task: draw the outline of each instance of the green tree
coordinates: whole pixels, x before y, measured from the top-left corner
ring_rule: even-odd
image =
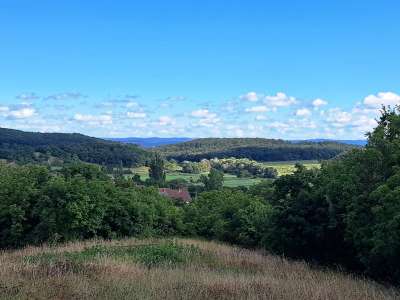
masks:
[[[151,161],[149,167],[149,176],[150,180],[153,184],[157,184],[161,185],[165,183],[166,176],[164,166],[164,161],[162,157],[158,154],[157,153]]]
[[[188,233],[205,237],[216,239],[248,246],[255,246],[259,244],[265,228],[264,223],[271,211],[271,207],[259,198],[251,196],[240,191],[226,190],[221,190],[202,193],[198,198],[185,208],[185,218],[184,218]]]
[[[132,182],[136,185],[143,185],[143,181],[141,180],[141,176],[138,174],[134,174],[132,178]]]
[[[347,162],[352,174],[354,185],[358,191],[352,195],[351,201],[347,202],[346,237],[354,246],[357,252],[357,257],[369,275],[384,279],[395,280],[398,284],[400,280],[400,259],[398,253],[400,253],[400,195],[399,191],[400,183],[400,107],[396,105],[394,109],[383,107],[381,116],[378,121],[378,125],[368,136],[368,144],[365,151],[359,154],[352,160]]]
[[[224,180],[224,173],[216,169],[211,169],[211,170],[208,175],[209,176],[201,175],[201,176],[199,180],[203,183],[206,191],[218,190],[222,189]]]
[[[177,179],[173,179],[166,182],[166,186],[173,189],[177,189],[186,188],[188,186],[188,182],[183,178],[175,178]]]
[[[34,244],[100,237],[106,238],[143,235],[160,235],[179,234],[183,233],[182,208],[175,206],[171,200],[158,194],[158,190],[153,188],[135,188],[130,180],[122,180],[117,183],[99,169],[90,165],[74,165],[66,167],[56,174],[51,174],[47,168],[35,166],[12,166],[0,164],[0,248],[19,247],[29,244]]]
[[[368,145],[363,149],[355,149],[334,160],[323,163],[320,170],[308,170],[298,165],[295,174],[280,177],[274,183],[274,192],[269,201],[273,206],[272,216],[267,220],[266,233],[263,238],[263,245],[272,251],[296,258],[301,258],[331,264],[341,264],[351,269],[361,271],[370,276],[380,279],[400,283],[400,215],[400,107],[392,109],[384,107],[377,126],[368,136]]]

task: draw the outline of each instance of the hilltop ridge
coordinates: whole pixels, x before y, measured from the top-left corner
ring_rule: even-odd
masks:
[[[200,160],[204,158],[210,159],[215,157],[220,158],[234,157],[241,158],[247,158],[259,161],[278,161],[301,160],[322,160],[332,158],[346,151],[353,149],[356,146],[340,143],[327,141],[325,142],[316,142],[306,141],[293,143],[293,142],[277,139],[251,138],[201,138],[182,143],[157,147],[156,150],[164,155],[168,158],[172,158],[179,161],[188,160]]]
[[[0,159],[22,163],[42,163],[57,160],[61,162],[77,160],[104,165],[116,165],[133,166],[141,164],[146,158],[148,154],[146,151],[135,145],[130,145],[114,142],[92,137],[77,133],[51,133],[29,132],[4,128],[0,128]]]

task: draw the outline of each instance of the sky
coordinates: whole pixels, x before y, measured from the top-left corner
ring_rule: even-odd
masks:
[[[53,132],[77,132],[98,137],[257,137],[291,139],[325,138],[346,139],[360,139],[374,127],[382,104],[393,106],[400,103],[400,1],[341,0],[329,1],[306,0],[300,1],[235,1],[209,0],[195,1],[79,1],[73,0],[47,1],[0,0],[0,126],[28,131]]]

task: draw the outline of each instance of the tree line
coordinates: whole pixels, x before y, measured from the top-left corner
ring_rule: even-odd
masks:
[[[2,164],[0,168],[0,248],[18,247],[30,244],[39,244],[45,242],[59,242],[97,237],[108,238],[145,235],[165,235],[178,234],[182,232],[182,211],[170,200],[159,195],[156,189],[149,187],[134,188],[131,181],[119,180],[115,182],[97,166],[82,164],[75,164],[65,167],[56,174],[52,174],[45,166],[12,166]]]
[[[308,160],[321,160],[330,159],[344,152],[356,148],[354,146],[333,142],[320,142],[316,143],[312,142],[292,142],[280,140],[256,138],[204,138],[176,144],[159,147],[155,150],[162,154],[169,159],[174,159],[178,161],[201,161],[202,159],[225,158],[246,158],[257,161],[275,161]]]
[[[177,162],[171,158],[168,165],[171,170],[177,170],[179,167],[183,173],[198,174],[208,172],[213,168],[221,171],[225,173],[236,175],[238,177],[247,177],[270,178],[276,178],[278,174],[277,170],[275,168],[266,166],[262,163],[252,160],[245,158],[239,158],[231,157],[222,159],[214,158],[209,160],[207,159],[203,159],[198,162],[194,161],[189,161]]]

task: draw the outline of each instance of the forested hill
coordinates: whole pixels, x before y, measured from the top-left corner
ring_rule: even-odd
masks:
[[[165,145],[175,144],[192,140],[191,138],[181,137],[164,138],[156,137],[143,138],[139,137],[129,137],[127,138],[104,138],[107,140],[124,143],[131,144],[136,144],[144,148],[152,148]]]
[[[74,133],[70,134],[64,133],[46,133],[26,132],[12,129],[0,128],[0,159],[22,163],[51,162],[62,162],[76,160],[104,165],[114,165],[133,166],[141,164],[146,160],[148,153],[144,150],[135,145],[129,145],[100,139]]]
[[[354,146],[333,142],[322,142],[318,143],[312,142],[301,142],[295,143],[283,140],[256,138],[204,138],[176,144],[164,146],[155,149],[169,158],[173,158],[179,161],[188,160],[200,160],[204,158],[210,159],[215,157],[222,158],[232,157],[241,158],[247,158],[259,161],[278,161],[301,160],[310,160],[329,159],[334,157],[343,152],[354,148]]]

